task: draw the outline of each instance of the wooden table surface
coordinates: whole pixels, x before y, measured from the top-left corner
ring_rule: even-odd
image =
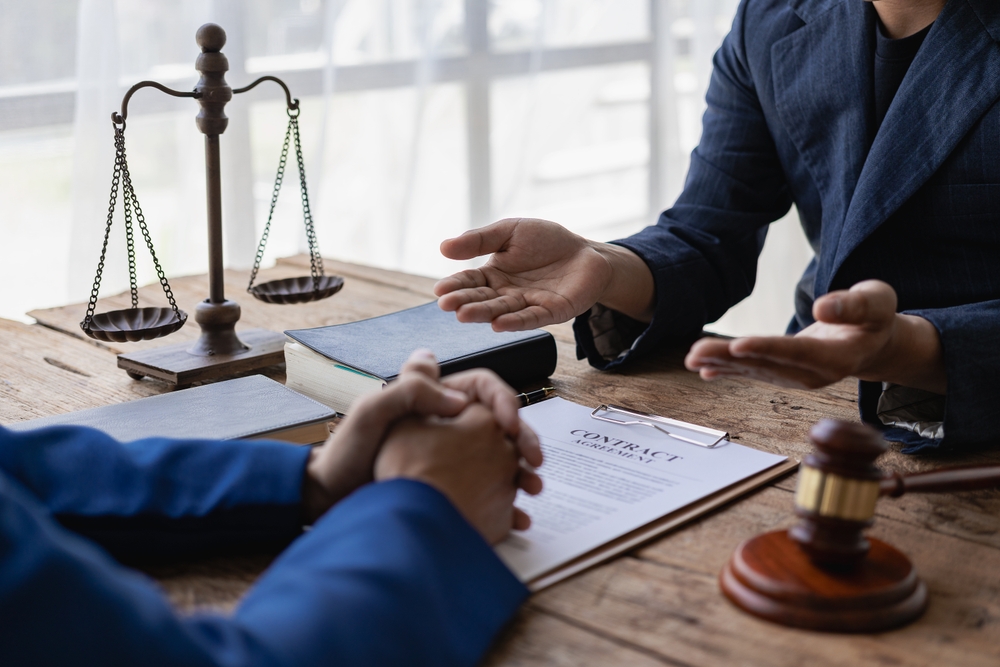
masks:
[[[484,663],[491,666],[510,665],[763,665],[926,665],[935,667],[1000,664],[1000,491],[990,490],[880,500],[872,533],[909,554],[930,591],[930,604],[925,616],[906,628],[882,634],[845,636],[787,629],[741,614],[720,595],[716,576],[738,543],[761,532],[791,526],[794,474],[659,540],[533,596],[499,640]],[[600,373],[577,359],[569,325],[550,327],[558,343],[559,365],[552,381],[561,396],[585,404],[614,403],[728,430],[736,442],[800,459],[809,451],[805,436],[811,424],[823,417],[857,419],[854,384],[846,381],[820,391],[794,391],[738,379],[706,383],[681,367],[682,350],[665,350],[638,369],[622,373]],[[84,340],[78,325],[85,307],[76,305],[30,313],[39,323],[32,326],[0,319],[0,424],[143,397],[169,390],[153,380],[133,381],[117,368],[115,355],[125,347]],[[246,272],[227,271],[227,295],[239,301],[244,311],[240,326],[278,330],[340,323],[382,314],[430,301],[433,280],[328,260],[327,271],[345,276],[346,287],[335,297],[313,304],[282,306],[259,303],[245,294]],[[147,569],[180,609],[231,609],[272,558],[273,553],[211,558]],[[903,456],[896,446],[878,462],[885,468],[914,471],[949,465],[1000,463],[1000,452],[978,452],[956,457],[929,459]],[[171,279],[180,306],[189,312],[209,293],[205,276]],[[262,281],[308,273],[308,259],[294,256],[263,272]],[[125,345],[130,349],[196,338],[199,329],[193,322],[167,340]],[[128,306],[128,296],[104,299],[99,309]],[[163,298],[155,284],[142,290],[156,304]],[[269,376],[284,380],[280,366],[268,371]]]

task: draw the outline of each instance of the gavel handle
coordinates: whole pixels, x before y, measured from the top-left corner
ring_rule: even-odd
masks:
[[[1000,466],[987,466],[983,467],[963,467],[906,475],[892,473],[880,481],[880,495],[894,497],[898,497],[908,492],[916,493],[959,491],[992,488],[1000,485]]]

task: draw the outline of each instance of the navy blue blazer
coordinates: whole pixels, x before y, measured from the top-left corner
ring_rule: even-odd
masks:
[[[474,665],[528,593],[480,536],[439,492],[421,483],[403,480],[368,485],[341,502],[300,537],[300,493],[308,449],[280,443],[146,440],[122,445],[89,428],[57,427],[15,434],[0,427],[0,664],[11,667],[42,665],[214,666],[219,665]],[[252,543],[296,538],[257,582],[229,617],[213,614],[177,615],[154,582],[116,562],[104,548],[131,555],[177,553],[212,545]]]
[[[798,286],[792,333],[810,324],[813,299],[873,277],[890,283],[898,293],[900,310],[927,318],[941,333],[948,379],[944,441],[927,441],[896,428],[890,436],[910,443],[909,452],[926,447],[964,447],[992,440],[1000,410],[1000,284],[1000,7],[995,0],[950,0],[925,39],[876,134],[874,114],[874,10],[862,0],[742,0],[731,31],[715,57],[700,145],[693,153],[685,188],[674,206],[662,214],[656,224],[619,243],[643,257],[655,275],[656,315],[624,356],[609,363],[595,351],[584,315],[575,322],[580,354],[599,367],[612,368],[673,338],[691,337],[750,293],[768,224],[783,216],[794,202],[815,255]],[[876,424],[875,406],[881,388],[875,383],[861,383],[860,402],[863,418]]]

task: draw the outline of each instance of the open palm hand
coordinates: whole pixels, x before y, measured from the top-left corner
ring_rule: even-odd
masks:
[[[860,283],[848,291],[829,293],[816,301],[813,313],[817,321],[795,336],[749,337],[732,340],[702,339],[693,346],[686,359],[687,368],[699,371],[704,379],[738,375],[765,381],[781,386],[797,388],[820,388],[850,376],[868,380],[886,380],[899,375],[897,354],[902,317],[896,313],[897,298],[894,290],[887,283],[872,280]]]
[[[612,278],[612,266],[594,244],[554,223],[535,219],[507,219],[445,241],[441,245],[442,254],[452,259],[467,259],[486,254],[493,254],[484,266],[459,272],[438,282],[435,287],[441,309],[454,312],[461,322],[491,322],[495,331],[524,330],[566,321],[584,312],[600,299]]]

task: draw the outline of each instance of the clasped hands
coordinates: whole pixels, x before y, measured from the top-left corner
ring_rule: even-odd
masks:
[[[587,240],[552,222],[534,219],[507,219],[442,242],[440,251],[450,259],[462,260],[491,255],[483,267],[462,271],[439,281],[435,287],[440,307],[464,322],[490,322],[496,331],[522,330],[563,322],[588,311],[596,302],[640,321],[651,322],[657,301],[652,273],[642,259],[624,247]],[[794,336],[749,337],[736,339],[704,338],[695,343],[685,359],[686,366],[708,380],[730,376],[743,376],[787,387],[818,388],[850,376],[946,393],[946,376],[940,339],[935,327],[924,318],[896,312],[897,296],[891,285],[871,279],[854,285],[851,289],[828,293],[815,300],[813,314],[816,322]]]
[[[303,483],[303,508],[306,521],[314,521],[338,501],[368,482],[402,478],[418,480],[438,489],[491,544],[502,540],[512,528],[522,530],[531,524],[527,515],[512,506],[518,489],[534,495],[541,491],[542,482],[533,469],[543,462],[537,435],[518,417],[519,402],[513,390],[489,370],[474,370],[442,378],[432,353],[418,349],[405,364],[398,379],[381,392],[360,398],[334,433],[323,445],[312,450]]]

